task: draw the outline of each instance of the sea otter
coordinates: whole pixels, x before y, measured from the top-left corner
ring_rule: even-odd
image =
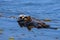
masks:
[[[37,29],[42,28],[50,28],[48,27],[50,26],[45,23],[32,17],[31,16],[23,15],[19,15],[18,20],[17,21],[21,28],[22,27],[27,27],[29,31],[30,30],[33,28],[39,28]]]

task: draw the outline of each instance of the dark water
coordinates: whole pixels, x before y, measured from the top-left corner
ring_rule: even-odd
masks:
[[[0,0],[0,40],[7,40],[11,39],[11,37],[15,39],[13,40],[60,40],[60,0]],[[17,16],[21,13],[23,13],[29,15],[38,19],[48,19],[52,20],[49,22],[45,22],[48,24],[52,27],[54,27],[59,28],[57,30],[51,29],[38,29],[34,28],[30,31],[27,30],[27,28],[20,28],[17,22],[16,23],[17,19],[16,21],[15,17],[19,17]]]

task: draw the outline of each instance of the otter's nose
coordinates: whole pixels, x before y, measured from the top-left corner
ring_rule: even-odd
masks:
[[[22,19],[24,19],[24,16],[22,16]]]

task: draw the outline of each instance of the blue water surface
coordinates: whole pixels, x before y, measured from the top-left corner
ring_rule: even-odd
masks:
[[[60,40],[60,0],[0,0],[0,40],[9,40],[11,37],[15,39],[13,40]],[[23,27],[25,28],[22,28],[18,25],[17,20],[16,18],[20,15],[20,13],[25,13],[23,14],[29,15],[38,19],[49,19],[53,21],[49,22],[45,22],[48,24],[52,27],[54,27],[59,28],[57,30],[51,29],[38,29],[34,28],[30,31],[26,29],[28,28]],[[12,16],[17,17],[15,18],[11,17]],[[2,15],[2,16],[1,17],[1,15]]]

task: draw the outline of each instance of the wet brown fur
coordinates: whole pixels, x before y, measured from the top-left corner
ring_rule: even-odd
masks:
[[[31,17],[29,16],[23,19],[24,21],[24,23],[20,23],[20,18],[18,22],[17,20],[18,24],[22,27],[25,27],[25,24],[30,22],[32,22],[28,25],[26,25],[28,29],[29,30],[30,30],[35,27],[35,28],[39,28],[37,29],[42,28],[48,28],[50,26],[48,25],[43,22],[37,20],[35,21],[39,21],[34,23],[37,23],[37,26],[35,26],[33,22],[30,21],[32,21],[36,20]]]

